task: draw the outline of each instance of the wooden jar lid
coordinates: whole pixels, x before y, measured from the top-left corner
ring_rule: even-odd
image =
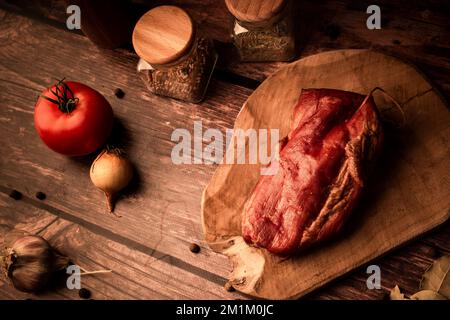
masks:
[[[173,62],[183,56],[189,49],[193,42],[195,30],[193,22],[189,15],[183,9],[173,6],[159,6],[149,11],[141,17],[134,28],[132,40],[135,51],[139,56],[150,64],[159,65],[163,65]]]
[[[284,7],[287,1],[285,0],[225,0],[226,5],[228,9],[231,13],[237,20],[250,23],[254,23],[261,22],[269,20],[279,13]]]

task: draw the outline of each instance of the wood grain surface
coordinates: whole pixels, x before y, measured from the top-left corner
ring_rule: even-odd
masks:
[[[148,11],[138,21],[135,26],[132,37],[133,46],[137,54],[149,63],[158,65],[170,63],[182,57],[189,49],[192,43],[194,35],[194,25],[192,20],[184,10],[178,7],[172,6],[161,6]]]
[[[235,122],[235,129],[278,129],[280,138],[286,137],[291,127],[292,115],[302,89],[313,88],[332,88],[366,94],[378,86],[387,91],[402,107],[406,123],[403,127],[389,130],[385,133],[384,151],[373,178],[365,187],[364,197],[348,222],[352,227],[338,237],[302,254],[289,258],[277,256],[264,250],[248,246],[242,239],[241,224],[243,208],[260,176],[261,165],[244,164],[220,164],[203,194],[202,203],[203,222],[207,241],[213,249],[229,256],[235,266],[230,280],[238,290],[261,298],[276,299],[297,298],[349,271],[368,262],[400,245],[445,222],[450,216],[450,145],[447,138],[450,134],[450,113],[445,102],[428,81],[412,67],[394,58],[368,50],[353,50],[332,51],[309,56],[281,68],[262,83],[246,101]],[[389,117],[393,110],[392,102],[375,93],[374,98],[383,118]],[[268,151],[267,144],[260,140],[258,146]],[[235,152],[249,154],[249,147]]]
[[[279,0],[225,0],[228,9],[238,20],[248,22],[258,22],[265,21],[271,19],[275,15],[279,13],[283,8],[287,1]]]
[[[1,236],[9,229],[18,227],[39,233],[83,266],[93,269],[104,265],[116,271],[109,276],[87,278],[82,282],[92,290],[94,298],[104,299],[121,298],[247,298],[237,293],[228,293],[222,287],[229,275],[231,266],[226,257],[210,250],[203,238],[199,211],[201,194],[216,168],[210,165],[172,165],[169,154],[175,143],[169,139],[174,128],[193,128],[194,121],[202,119],[204,128],[230,129],[243,103],[261,81],[280,67],[282,63],[237,63],[229,38],[231,17],[223,1],[208,0],[150,1],[135,1],[136,20],[149,9],[162,3],[180,5],[197,21],[200,30],[215,40],[221,58],[204,102],[197,106],[151,95],[136,75],[137,56],[130,46],[112,51],[96,48],[80,31],[69,31],[66,27],[66,3],[61,0],[0,0],[0,7],[0,131],[2,138],[0,146],[0,210]],[[301,1],[302,10],[297,10],[304,22],[299,34],[302,46],[299,57],[338,48],[372,48],[397,55],[416,64],[441,90],[448,100],[450,93],[449,33],[445,9],[449,4],[444,1],[432,1],[425,5],[418,1],[381,1],[383,16],[383,31],[371,32],[365,28],[365,1]],[[91,185],[88,174],[90,165],[95,156],[72,159],[53,153],[44,146],[34,131],[33,110],[37,94],[63,76],[90,85],[105,95],[115,111],[117,139],[121,141],[138,171],[138,177],[117,203],[116,212],[124,217],[119,219],[107,214],[102,194]],[[365,266],[309,295],[308,299],[381,299],[396,283],[408,294],[416,292],[421,275],[437,255],[450,253],[450,227],[448,223],[439,229],[384,257],[371,262],[379,265],[382,271],[382,290],[367,290]],[[35,298],[75,299],[78,293],[60,288]],[[2,281],[0,298],[21,299],[30,296],[18,292]],[[14,188],[25,195],[19,202],[7,196]],[[191,241],[201,245],[201,251],[197,256],[189,251]],[[44,191],[48,197],[43,202],[34,198],[37,191]],[[113,95],[116,88],[125,90],[124,99],[118,99]],[[108,245],[100,248],[92,243],[93,239]],[[110,288],[116,281],[120,281],[116,288]]]

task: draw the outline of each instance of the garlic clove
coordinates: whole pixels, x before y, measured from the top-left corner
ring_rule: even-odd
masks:
[[[54,272],[65,268],[69,263],[69,259],[55,251],[46,240],[41,237],[32,235],[27,235],[16,239],[9,248],[8,246],[4,251],[2,266],[6,275],[11,281],[14,287],[19,290],[26,292],[37,292],[43,289],[49,282]]]

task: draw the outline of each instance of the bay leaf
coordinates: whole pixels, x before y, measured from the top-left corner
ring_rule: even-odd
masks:
[[[420,290],[431,290],[436,292],[442,295],[448,299],[450,299],[450,256],[445,255],[435,261],[432,265],[424,274],[421,281],[420,286]]]
[[[411,300],[447,300],[447,298],[440,294],[432,290],[421,290],[410,297]]]
[[[401,293],[400,289],[397,284],[391,291],[390,294],[390,300],[407,300],[404,296],[404,295],[405,294]]]

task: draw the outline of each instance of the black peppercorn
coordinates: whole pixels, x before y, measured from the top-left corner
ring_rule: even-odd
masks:
[[[196,245],[198,244],[192,243],[190,246],[190,251],[194,253],[199,253],[200,251],[200,246]]]
[[[125,94],[123,90],[119,88],[118,88],[116,89],[115,89],[114,93],[117,98],[121,99],[123,98]]]
[[[35,195],[37,199],[41,200],[45,200],[46,198],[46,194],[42,192],[39,191],[38,193],[37,191]]]
[[[91,293],[90,290],[89,290],[85,288],[81,288],[78,293],[80,298],[85,299],[89,299],[91,297]]]
[[[16,190],[12,190],[9,194],[9,196],[15,200],[20,200],[22,197],[22,193]]]
[[[329,24],[325,26],[324,32],[331,40],[335,40],[339,37],[341,33],[341,29],[339,25],[335,24]]]

